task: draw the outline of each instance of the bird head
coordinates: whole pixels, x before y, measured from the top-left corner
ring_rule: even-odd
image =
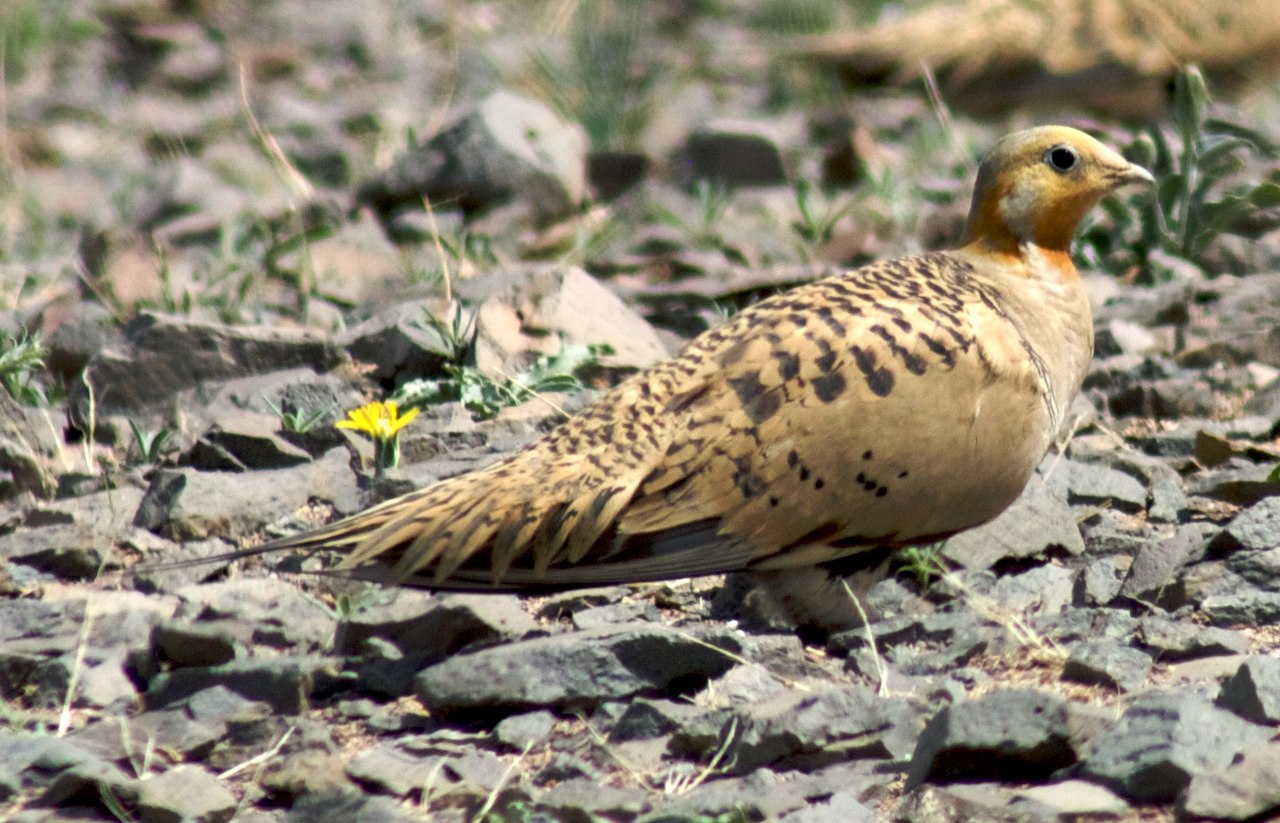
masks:
[[[991,253],[1016,255],[1022,245],[1030,243],[1044,250],[1065,253],[1082,218],[1104,196],[1121,187],[1133,183],[1154,184],[1154,177],[1145,169],[1134,164],[1082,131],[1062,126],[1044,126],[1011,133],[997,142],[981,163],[964,238],[964,245],[977,245]]]

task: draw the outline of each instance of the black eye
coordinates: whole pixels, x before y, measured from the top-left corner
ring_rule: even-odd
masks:
[[[1078,158],[1074,150],[1066,146],[1056,146],[1046,151],[1045,161],[1051,168],[1060,173],[1065,173],[1070,171],[1076,166]]]

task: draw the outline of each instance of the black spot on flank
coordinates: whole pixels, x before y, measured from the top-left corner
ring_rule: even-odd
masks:
[[[810,475],[809,470],[805,467],[801,467],[799,474],[799,477],[802,482],[807,481]]]
[[[887,495],[888,491],[888,487],[880,487],[876,492],[876,497],[883,497]]]
[[[869,461],[873,459],[873,451],[869,449],[864,452],[861,458],[866,461]]]
[[[780,499],[775,496],[770,496],[769,501],[771,507],[777,507],[780,503]]]
[[[721,366],[727,368],[736,364],[742,360],[746,353],[747,345],[743,344],[739,344],[731,347],[719,356],[719,361]]]
[[[816,478],[814,484],[815,490],[821,490],[825,486],[825,482],[823,478]]]
[[[799,456],[797,451],[791,450],[788,455],[787,458],[789,468],[795,468],[799,461]]]
[[[898,478],[901,479],[908,477],[909,472],[906,470],[904,470],[899,473]]]
[[[845,336],[847,331],[843,324],[834,318],[832,310],[828,307],[824,306],[817,310],[818,316],[836,336],[841,337]]]
[[[779,373],[784,381],[791,381],[799,375],[800,367],[800,359],[798,355],[782,351],[774,351],[773,355],[778,364]]]
[[[814,392],[822,402],[829,403],[833,401],[843,393],[846,387],[846,382],[840,374],[832,373],[822,377],[816,378],[812,381]]]
[[[860,472],[856,477],[855,481],[860,484],[866,482],[865,474]]]
[[[876,489],[878,484],[876,482],[871,480],[868,480],[863,483],[864,490],[871,491]]]
[[[855,345],[851,350],[857,365],[864,375],[865,381],[872,392],[876,395],[882,397],[888,396],[892,391],[894,386],[894,378],[891,372],[877,364],[874,352]]]
[[[836,359],[836,355],[834,351],[828,350],[826,353],[815,359],[815,364],[824,374],[831,372],[835,364]]]
[[[909,333],[912,331],[912,324],[903,318],[893,318],[893,322],[904,332]]]
[[[758,424],[772,417],[781,407],[781,399],[777,393],[768,391],[761,382],[757,371],[736,378],[732,378],[728,381],[738,398],[744,410],[754,423]]]
[[[955,362],[954,352],[942,343],[929,335],[921,332],[918,336],[927,348],[940,358],[944,365],[949,368],[954,366]]]

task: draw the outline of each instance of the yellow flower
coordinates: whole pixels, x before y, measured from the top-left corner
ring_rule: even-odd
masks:
[[[411,408],[403,416],[399,415],[398,404],[392,400],[385,402],[374,402],[348,412],[348,419],[335,423],[337,427],[361,432],[378,441],[386,441],[392,439],[419,414],[419,408]]]
[[[411,408],[402,417],[399,413],[398,406],[393,400],[385,402],[374,402],[348,412],[348,419],[340,421],[335,424],[338,428],[355,430],[367,435],[374,441],[375,447],[374,461],[376,472],[380,475],[383,469],[397,467],[400,461],[399,432],[419,414],[419,408]]]

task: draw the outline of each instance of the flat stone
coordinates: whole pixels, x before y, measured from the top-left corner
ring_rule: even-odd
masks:
[[[421,672],[414,683],[418,696],[434,712],[445,713],[492,708],[511,709],[545,707],[589,706],[608,699],[617,699],[640,693],[679,690],[684,683],[688,689],[729,669],[735,662],[716,648],[736,654],[742,646],[733,633],[717,629],[696,634],[693,638],[654,625],[616,627],[533,639],[452,657]]]
[[[1152,657],[1141,651],[1107,639],[1079,644],[1073,649],[1063,668],[1062,679],[1081,683],[1106,685],[1121,692],[1134,692],[1144,685],[1152,667]]]
[[[293,583],[285,579],[245,577],[184,587],[175,592],[181,602],[174,615],[175,622],[185,621],[215,631],[220,630],[251,645],[288,649],[298,647],[307,652],[328,647],[334,636],[337,624],[336,618],[314,599],[309,597]]]
[[[344,449],[334,449],[318,460],[291,468],[257,471],[240,474],[225,472],[203,472],[188,468],[158,470],[154,475],[134,518],[134,524],[168,538],[180,541],[201,540],[213,537],[241,538],[254,533],[266,523],[303,508],[313,499],[332,500],[356,495],[355,480],[349,466],[349,456]]]
[[[325,671],[336,677],[336,662],[331,658],[305,657],[276,657],[267,659],[237,660],[218,667],[193,667],[177,669],[161,674],[151,681],[143,698],[149,710],[163,708],[209,688],[221,686],[249,700],[267,703],[277,714],[296,715],[306,710],[316,676]]]
[[[1223,684],[1216,701],[1218,705],[1249,721],[1262,724],[1280,724],[1280,659],[1268,656],[1256,656],[1243,662],[1233,676]]]
[[[997,602],[1015,613],[1056,614],[1066,609],[1073,603],[1075,587],[1079,572],[1062,566],[1050,563],[1016,574],[1001,577],[997,580],[994,595]]]
[[[600,358],[603,366],[628,371],[642,369],[666,357],[668,352],[650,323],[599,280],[575,266],[540,266],[479,277],[460,286],[460,292],[477,304],[476,366],[486,372],[515,374],[525,367],[531,354],[554,356],[566,345],[607,345],[613,352]]]
[[[1235,820],[1253,820],[1276,811],[1280,806],[1280,745],[1273,743],[1244,751],[1240,759],[1222,769],[1194,775],[1180,804],[1181,813],[1190,817]]]
[[[1157,658],[1165,662],[1172,662],[1221,655],[1234,655],[1246,653],[1250,647],[1250,640],[1240,632],[1222,628],[1210,627],[1154,616],[1141,618],[1140,636],[1142,644],[1156,653]]]
[[[233,415],[222,415],[217,422],[203,434],[184,458],[184,462],[198,469],[220,471],[240,471],[285,468],[309,462],[312,456],[305,450],[285,439],[280,418],[272,414],[241,410]]]
[[[1015,790],[1015,797],[1031,801],[1039,806],[1050,808],[1057,819],[1070,819],[1080,815],[1112,816],[1125,814],[1130,807],[1123,799],[1104,787],[1081,780],[1068,779],[1055,783]]]
[[[124,326],[123,346],[109,346],[98,351],[90,360],[87,373],[101,414],[109,410],[136,411],[172,401],[173,396],[202,383],[302,366],[324,372],[338,363],[337,349],[325,336],[310,330],[263,325],[227,325],[197,321],[181,317],[143,312]],[[73,405],[87,399],[78,383],[69,384],[70,401]]]
[[[805,770],[856,757],[893,758],[906,756],[915,736],[915,715],[904,702],[877,696],[867,687],[855,686],[812,695],[795,692],[784,693],[735,713],[725,724],[722,736],[731,741],[726,754],[732,773],[743,774],[767,765],[780,764],[780,768],[798,768]]]
[[[1072,506],[1109,506],[1121,511],[1132,513],[1146,512],[1148,500],[1148,492],[1146,486],[1123,471],[1098,464],[1084,463],[1070,459],[1062,459],[1053,464],[1044,482],[1052,493]]]
[[[1229,522],[1221,536],[1214,540],[1213,547],[1215,551],[1262,551],[1276,549],[1280,544],[1280,495],[1265,497],[1240,513]]]
[[[1094,739],[1081,767],[1081,777],[1100,783],[1132,801],[1165,803],[1175,800],[1198,775],[1223,770],[1249,749],[1262,745],[1268,736],[1268,731],[1215,706],[1198,693],[1157,693],[1137,698],[1113,728]]]
[[[1038,557],[1053,549],[1075,555],[1084,553],[1085,544],[1070,507],[1034,478],[1018,499],[996,519],[984,525],[955,535],[945,543],[942,552],[944,557],[969,569],[988,569],[1001,560]]]
[[[421,823],[422,816],[408,812],[392,798],[384,795],[373,795],[350,790],[302,796],[290,809],[285,819],[286,823],[350,823],[354,821],[362,823]]]
[[[1050,693],[1026,689],[1000,689],[978,698],[965,700],[943,708],[927,723],[912,756],[907,781],[908,790],[917,787],[927,781],[940,783],[997,778],[1012,780],[1036,780],[1076,761],[1076,754],[1071,745],[1065,700]]]
[[[559,783],[539,797],[538,805],[551,811],[561,820],[579,819],[630,820],[646,812],[650,807],[648,793],[637,787],[616,787],[602,784],[597,780],[574,778]]]
[[[500,89],[460,116],[434,137],[397,158],[383,174],[361,186],[356,198],[386,216],[411,205],[420,209],[424,198],[433,203],[454,205],[469,213],[487,210],[513,199],[533,210],[540,223],[567,215],[581,202],[585,194],[586,137],[580,126],[566,122],[544,103]]]
[[[373,602],[358,609],[339,626],[335,650],[342,654],[355,654],[369,637],[378,637],[392,642],[406,654],[420,660],[423,665],[444,659],[472,645],[486,645],[516,639],[539,629],[515,596],[500,594],[431,593],[407,589],[388,589]]]
[[[1156,603],[1161,602],[1165,589],[1174,583],[1178,574],[1183,567],[1204,558],[1210,537],[1218,530],[1210,524],[1191,523],[1181,526],[1172,537],[1143,544],[1134,558],[1119,593],[1128,598]]]
[[[220,823],[231,819],[237,809],[237,799],[215,778],[204,769],[193,765],[178,765],[138,782],[137,809],[143,823]]]

